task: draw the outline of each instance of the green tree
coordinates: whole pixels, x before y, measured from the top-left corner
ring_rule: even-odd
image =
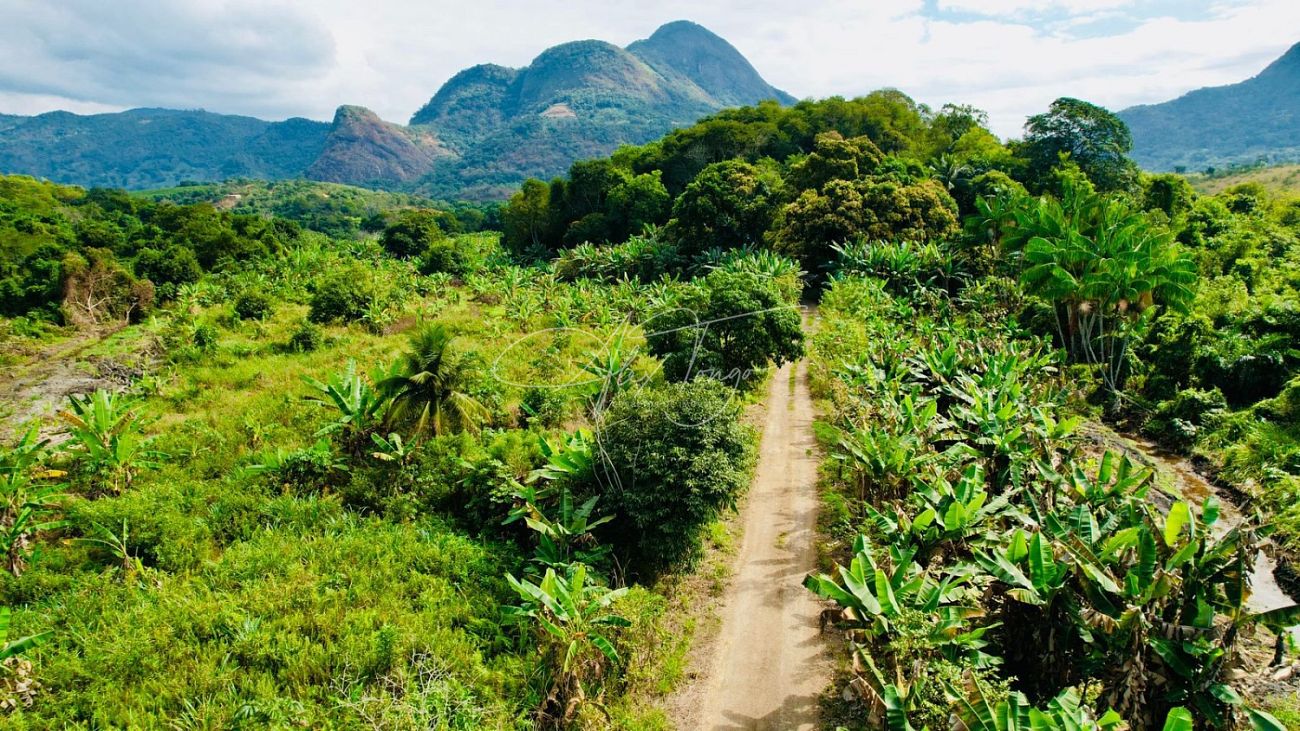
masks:
[[[1063,192],[1062,200],[1046,197],[1016,214],[1016,225],[1006,243],[1019,250],[1024,266],[1021,278],[1028,291],[1053,303],[1059,339],[1075,358],[1098,366],[1107,388],[1116,396],[1122,391],[1133,354],[1128,343],[1150,323],[1156,304],[1183,311],[1192,300],[1196,271],[1193,261],[1174,243],[1173,234],[1130,207],[1124,200],[1095,193],[1084,180],[1074,180],[1067,176],[1062,178]]]
[[[202,277],[203,272],[193,251],[187,247],[177,244],[171,244],[164,250],[148,248],[141,251],[134,264],[137,276],[148,279],[160,288],[169,285],[173,288],[180,285],[196,282]]]
[[[1170,219],[1187,214],[1191,210],[1196,198],[1196,193],[1187,179],[1181,175],[1171,174],[1160,174],[1142,177],[1143,207],[1148,210],[1162,210]]]
[[[541,180],[529,179],[522,184],[520,190],[512,196],[502,212],[503,244],[508,250],[517,255],[531,255],[554,247],[549,238],[552,225],[551,198],[551,186]]]
[[[373,271],[359,262],[352,261],[330,270],[322,275],[315,285],[309,304],[308,321],[315,323],[328,323],[340,321],[360,321],[372,306],[381,299],[378,285]]]
[[[600,504],[617,516],[603,534],[633,575],[647,576],[687,559],[698,550],[700,531],[725,508],[732,506],[747,482],[753,455],[753,433],[739,422],[740,407],[731,390],[714,380],[705,379],[660,387],[628,390],[618,396],[594,431],[603,466],[597,491],[602,495]]]
[[[1026,124],[1023,151],[1028,163],[1030,178],[1041,187],[1048,179],[1051,170],[1058,165],[1063,155],[1068,155],[1102,191],[1129,190],[1137,181],[1137,167],[1127,156],[1132,147],[1132,137],[1127,125],[1116,115],[1102,107],[1073,98],[1061,98],[1053,102],[1048,112],[1031,117]]]
[[[671,212],[671,199],[661,180],[660,172],[656,171],[632,177],[611,189],[606,202],[606,214],[613,241],[624,241],[630,236],[640,234],[647,225],[659,225],[666,222]]]
[[[867,178],[856,182],[832,181],[821,191],[806,191],[784,209],[782,227],[777,236],[777,245],[784,252],[799,259],[808,272],[821,273],[835,256],[833,246],[862,238],[887,241],[904,240],[919,242],[940,241],[958,232],[957,205],[939,183],[930,179],[908,184],[888,178]]]
[[[817,134],[812,152],[790,167],[789,182],[798,189],[812,189],[819,190],[828,183],[835,180],[852,181],[873,173],[885,157],[868,137],[862,136],[846,140],[840,133],[834,131]]]
[[[740,388],[752,385],[760,371],[771,361],[778,365],[795,360],[803,355],[803,335],[800,325],[800,314],[794,302],[787,300],[778,281],[753,272],[718,270],[709,274],[700,285],[682,298],[674,310],[646,324],[651,353],[662,359],[664,376],[671,381],[683,381],[706,377]]]
[[[680,254],[690,257],[712,249],[728,249],[759,246],[771,226],[780,202],[782,182],[778,174],[739,160],[730,160],[708,166],[689,184],[673,206],[673,219],[670,225],[671,237],[676,241]]]
[[[407,259],[420,255],[435,241],[443,239],[445,235],[439,223],[441,212],[428,210],[406,210],[397,215],[397,219],[386,227],[380,237],[381,244],[390,254],[398,258]]]

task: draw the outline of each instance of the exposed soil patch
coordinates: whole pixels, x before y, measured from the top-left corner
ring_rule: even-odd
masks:
[[[25,363],[8,369],[0,377],[0,440],[5,440],[24,425],[36,418],[44,420],[47,433],[55,430],[51,417],[64,407],[69,395],[90,393],[98,389],[117,391],[126,390],[146,372],[146,367],[156,359],[156,352],[137,353],[132,364],[108,357],[85,354],[101,341],[103,334],[87,332],[43,349],[29,356]]]

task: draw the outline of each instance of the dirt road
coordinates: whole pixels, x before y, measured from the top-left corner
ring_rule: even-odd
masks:
[[[817,698],[828,682],[830,663],[816,622],[821,606],[800,582],[815,567],[816,485],[818,463],[812,431],[813,411],[804,363],[782,367],[772,378],[756,476],[742,516],[743,537],[722,615],[722,624],[706,677],[702,677],[693,707],[678,720],[679,728],[715,731],[816,729]]]

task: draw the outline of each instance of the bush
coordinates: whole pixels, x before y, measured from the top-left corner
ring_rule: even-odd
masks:
[[[328,272],[320,278],[311,297],[308,320],[314,323],[324,323],[361,320],[366,314],[368,309],[379,299],[377,286],[374,281],[372,272],[358,262],[353,262]]]
[[[453,240],[441,239],[431,242],[421,255],[420,268],[421,273],[427,275],[439,273],[445,273],[458,276],[464,275],[470,271],[469,265]]]
[[[532,386],[528,388],[523,395],[520,407],[524,424],[528,426],[536,425],[548,428],[557,426],[562,423],[566,415],[568,402],[563,391],[557,388]]]
[[[800,313],[774,280],[751,272],[718,270],[707,276],[701,284],[683,298],[679,307],[647,324],[649,346],[652,354],[663,359],[664,377],[671,381],[689,380],[703,376],[716,379],[738,388],[754,384],[758,371],[772,361],[779,364],[799,358],[804,352]]]
[[[216,347],[219,338],[219,334],[215,326],[209,323],[200,323],[193,328],[191,335],[191,342],[194,348],[200,351],[205,352],[211,351]]]
[[[754,455],[752,431],[739,422],[740,408],[730,391],[718,381],[706,379],[625,393],[616,398],[595,434],[608,466],[600,478],[601,508],[618,516],[603,536],[634,573],[644,576],[675,565],[697,554],[701,530],[725,509],[731,508],[747,483]]]
[[[313,352],[318,349],[323,343],[324,338],[322,329],[318,326],[309,321],[302,321],[291,335],[287,344],[287,348],[290,352],[301,353]]]
[[[260,291],[253,290],[244,292],[237,297],[234,303],[234,315],[241,320],[263,320],[272,312],[273,306],[271,298]]]
[[[197,282],[201,277],[203,272],[192,249],[174,243],[164,250],[145,249],[140,252],[135,262],[135,270],[138,276],[148,279],[161,288],[171,284],[173,288],[178,285]]]
[[[430,245],[445,238],[439,223],[440,212],[424,210],[410,210],[401,212],[395,222],[386,227],[380,238],[381,243],[385,250],[396,257],[405,259],[415,257],[426,251]]]

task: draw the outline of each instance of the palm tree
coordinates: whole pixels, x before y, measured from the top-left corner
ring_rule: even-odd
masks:
[[[421,329],[411,340],[411,349],[400,356],[389,372],[377,385],[378,389],[391,399],[387,415],[389,425],[413,420],[416,434],[428,432],[438,435],[460,431],[476,431],[487,416],[487,409],[464,390],[469,380],[469,365],[463,355],[449,347],[453,337],[442,324],[434,324]]]

